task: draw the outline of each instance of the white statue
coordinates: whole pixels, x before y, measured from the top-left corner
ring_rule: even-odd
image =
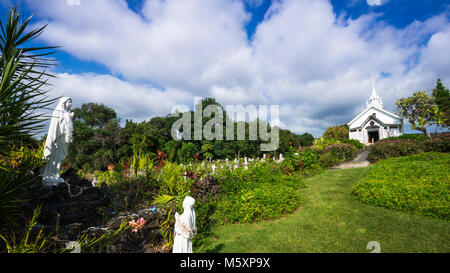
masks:
[[[186,196],[183,202],[183,212],[180,216],[177,211],[175,214],[176,223],[175,221],[175,233],[173,249],[173,253],[192,253],[192,240],[196,233],[196,215],[193,207],[195,203],[195,199],[189,196]]]
[[[62,160],[65,158],[68,152],[68,145],[72,140],[72,134],[73,126],[72,121],[73,113],[69,112],[72,105],[72,100],[67,97],[62,97],[59,101],[54,111],[53,111],[47,136],[44,149],[44,159],[48,160],[47,164],[44,168],[42,173],[44,186],[45,185],[49,186],[56,185],[65,181],[60,176],[60,169]]]

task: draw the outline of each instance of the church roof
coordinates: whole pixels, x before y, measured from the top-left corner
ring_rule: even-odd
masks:
[[[369,111],[377,110],[383,113],[396,119],[402,120],[402,118],[393,113],[390,112],[378,107],[374,106],[370,106],[368,107],[348,123],[346,124],[351,127],[351,125],[357,121],[358,119]]]
[[[362,116],[366,113],[371,110],[377,110],[383,113],[396,119],[397,119],[401,120],[402,118],[397,115],[394,114],[388,111],[378,107],[372,105],[368,107],[353,119],[349,122],[347,124],[351,127],[352,124],[356,121]]]

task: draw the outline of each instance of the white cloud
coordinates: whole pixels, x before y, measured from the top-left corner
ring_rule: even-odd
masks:
[[[71,97],[74,103],[74,107],[79,107],[82,102],[91,102],[102,103],[114,109],[123,120],[130,119],[142,121],[157,115],[162,116],[169,114],[172,107],[178,104],[182,104],[192,98],[187,92],[175,89],[161,90],[141,84],[134,84],[117,78],[110,75],[101,75],[93,73],[75,74],[64,74],[56,74],[56,77],[51,79],[51,83],[55,88],[52,95],[59,96],[67,96]]]
[[[194,96],[213,96],[224,104],[281,104],[280,124],[297,132],[309,131],[318,136],[326,127],[347,122],[364,106],[371,90],[372,78],[376,79],[377,91],[384,101],[385,108],[395,112],[395,100],[418,90],[429,90],[434,87],[437,77],[441,77],[445,85],[450,86],[450,57],[446,49],[450,41],[450,28],[447,14],[436,16],[424,22],[416,21],[402,30],[377,21],[377,14],[366,14],[354,20],[337,19],[330,2],[316,0],[274,1],[263,21],[258,25],[251,41],[247,40],[245,26],[250,18],[242,2],[222,0],[212,1],[188,0],[184,1],[166,0],[146,0],[141,15],[134,13],[123,0],[111,1],[103,0],[85,1],[75,9],[58,0],[33,1],[27,0],[31,8],[49,24],[42,38],[52,45],[63,45],[62,49],[81,59],[99,62],[111,70],[112,75],[83,74],[79,75],[61,74],[55,82],[55,91],[73,94],[74,102],[103,101],[115,109],[122,116],[142,119],[155,114],[165,115],[177,104],[191,105]],[[164,87],[166,92],[146,86],[150,83]],[[381,71],[390,77],[380,77]],[[113,75],[119,75],[126,80],[121,80]]]
[[[377,6],[381,5],[381,0],[367,0],[367,4],[371,6],[375,6],[373,5]]]
[[[81,0],[66,0],[66,3],[71,6],[80,5],[81,5]]]

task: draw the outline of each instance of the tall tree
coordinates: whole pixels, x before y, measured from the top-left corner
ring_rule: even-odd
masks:
[[[433,108],[433,115],[435,115],[434,119],[437,126],[450,127],[450,94],[449,89],[445,88],[440,79],[438,77],[436,86],[432,92],[432,98],[437,108]]]
[[[430,137],[430,133],[428,132],[427,128],[433,120],[432,112],[431,114],[430,110],[434,104],[433,99],[424,91],[414,92],[413,96],[404,98],[397,100],[396,104],[399,109],[398,113],[403,117],[408,119],[411,125],[412,129],[421,131],[429,137]]]
[[[71,162],[73,167],[87,171],[106,169],[109,164],[115,164],[119,162],[121,158],[130,154],[131,148],[125,144],[125,140],[122,135],[119,120],[114,110],[102,104],[88,103],[74,109],[73,128],[73,142],[77,145],[70,145],[68,155],[65,162]]]

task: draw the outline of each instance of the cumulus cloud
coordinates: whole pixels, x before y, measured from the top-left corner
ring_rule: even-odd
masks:
[[[190,105],[194,96],[214,97],[224,104],[280,104],[280,125],[299,133],[311,132],[318,136],[329,126],[346,123],[363,109],[371,89],[372,79],[376,80],[377,91],[384,101],[385,108],[395,112],[395,100],[418,90],[429,90],[434,87],[436,78],[440,76],[446,86],[450,84],[450,57],[446,49],[450,41],[450,28],[447,14],[437,15],[423,22],[416,21],[403,29],[398,29],[377,20],[377,14],[367,14],[355,19],[337,18],[329,1],[316,0],[274,1],[249,41],[245,28],[251,16],[245,9],[243,2],[226,0],[206,1],[146,0],[140,14],[133,12],[124,0],[110,1],[104,0],[84,1],[78,6],[68,6],[65,1],[51,0],[36,1],[26,0],[31,9],[43,20],[37,24],[49,23],[42,39],[53,45],[61,45],[63,50],[83,60],[95,61],[104,65],[111,71],[111,75],[83,74],[60,74],[54,83],[56,92],[73,94],[80,102],[95,101],[104,102],[117,110],[121,116],[142,119],[155,114],[168,114],[176,104]],[[164,90],[148,87],[153,85],[161,86]],[[372,5],[383,2],[371,0]]]
[[[170,109],[177,104],[185,104],[186,101],[192,100],[191,95],[183,90],[171,89],[162,90],[142,84],[137,84],[122,80],[110,75],[104,75],[92,73],[74,74],[63,73],[55,75],[50,82],[56,88],[52,91],[55,96],[67,96],[71,97],[74,103],[74,107],[78,107],[84,102],[91,102],[102,103],[114,109],[121,118],[126,119],[131,119],[139,121],[146,120],[154,116],[164,116],[170,113]],[[189,105],[194,103],[191,101]]]

